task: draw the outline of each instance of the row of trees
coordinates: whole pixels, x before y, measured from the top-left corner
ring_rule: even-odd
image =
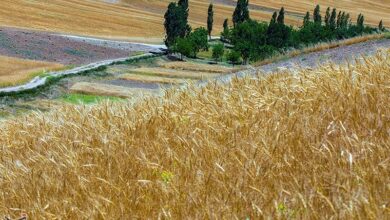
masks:
[[[225,42],[233,45],[233,51],[228,54],[232,62],[237,61],[237,54],[239,54],[244,62],[254,61],[266,58],[272,55],[276,52],[280,52],[290,48],[299,48],[310,44],[314,44],[320,42],[349,38],[367,33],[385,31],[382,20],[379,24],[378,28],[369,27],[364,25],[364,16],[360,13],[355,24],[352,23],[349,13],[341,11],[337,12],[336,8],[327,8],[324,18],[322,18],[320,6],[316,6],[313,12],[313,17],[308,11],[305,15],[302,26],[298,28],[294,28],[285,24],[285,9],[282,7],[279,12],[274,12],[269,23],[255,21],[250,18],[249,5],[248,0],[238,0],[232,18],[233,26],[229,27],[228,19],[225,19],[221,35],[221,39]],[[211,34],[213,29],[214,15],[213,6],[211,3],[208,9],[207,28],[198,28],[193,31],[188,23],[188,17],[189,11],[188,4],[188,0],[179,0],[178,3],[170,3],[166,12],[164,25],[166,32],[165,43],[170,52],[177,52],[188,57],[196,57],[197,53],[202,50],[208,50],[208,38],[211,38]],[[213,57],[216,61],[223,56],[224,50],[219,46],[213,50]]]
[[[193,30],[188,23],[189,7],[188,0],[179,0],[178,3],[173,2],[168,5],[168,8],[164,16],[165,20],[164,26],[166,32],[165,43],[170,52],[177,52],[181,54],[181,56],[196,57],[197,53],[202,50],[208,50],[208,35],[211,39],[211,34],[213,26],[213,6],[211,3],[208,11],[207,30],[203,27]]]
[[[269,23],[263,22],[258,22],[250,19],[248,7],[248,0],[238,0],[235,12],[233,15],[233,27],[228,27],[228,19],[225,20],[221,37],[223,41],[230,43],[234,46],[234,50],[240,53],[243,60],[247,64],[250,60],[254,61],[266,58],[277,52],[281,52],[289,48],[299,48],[320,42],[324,42],[349,38],[354,37],[359,35],[385,31],[382,20],[379,24],[378,28],[374,28],[364,25],[364,16],[360,13],[355,24],[353,24],[349,14],[343,11],[337,12],[336,8],[327,8],[324,19],[322,17],[319,5],[315,6],[312,17],[309,11],[305,15],[302,26],[298,28],[294,28],[285,24],[285,9],[282,7],[279,12],[274,12]]]

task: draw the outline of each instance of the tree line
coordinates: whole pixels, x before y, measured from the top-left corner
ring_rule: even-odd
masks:
[[[269,22],[259,22],[250,18],[249,4],[249,0],[238,0],[237,4],[232,16],[233,26],[229,26],[229,20],[225,19],[221,36],[223,42],[231,44],[234,47],[227,57],[232,63],[237,62],[241,59],[246,63],[263,59],[290,48],[299,48],[318,43],[344,39],[366,34],[376,33],[386,31],[381,20],[377,28],[364,25],[364,15],[359,14],[355,23],[352,22],[350,14],[344,11],[339,11],[335,8],[327,8],[324,16],[322,18],[320,4],[314,8],[313,13],[307,12],[303,19],[302,25],[297,28],[285,24],[285,10],[283,6],[278,12],[274,12]],[[207,29],[202,27],[192,30],[188,22],[189,7],[188,0],[179,0],[178,3],[173,2],[169,4],[165,17],[164,27],[166,32],[165,43],[170,52],[176,52],[188,57],[195,57],[200,50],[209,50],[208,39],[211,35],[213,29],[214,13],[212,4],[208,7],[207,25]],[[213,50],[213,58],[220,59],[224,52],[223,45],[216,45]]]

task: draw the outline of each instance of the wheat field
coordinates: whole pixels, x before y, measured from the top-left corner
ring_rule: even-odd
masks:
[[[10,119],[0,124],[0,189],[0,213],[17,216],[24,212],[33,219],[119,219],[142,218],[175,219],[269,219],[386,219],[390,217],[389,197],[390,161],[390,50],[379,52],[375,57],[366,57],[354,65],[344,66],[327,65],[315,70],[300,70],[293,73],[288,72],[234,79],[228,84],[211,83],[203,88],[174,89],[166,91],[164,98],[149,98],[134,105],[108,102],[94,106],[66,106],[46,114],[38,112],[18,119]]]
[[[0,56],[0,87],[11,86],[26,82],[36,76],[36,75],[44,73],[46,71],[55,70],[59,70],[65,67],[61,64],[48,62],[29,60],[22,59],[10,57]]]

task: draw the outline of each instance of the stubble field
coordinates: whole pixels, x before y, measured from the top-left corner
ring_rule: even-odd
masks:
[[[3,0],[0,9],[0,26],[11,26],[82,35],[97,36],[108,38],[116,38],[139,41],[161,41],[163,34],[163,16],[170,0],[123,0],[116,3],[108,3],[103,1],[77,0],[61,1],[63,0],[39,1],[13,0]],[[316,3],[322,5],[322,10],[324,14],[327,6],[335,7],[340,10],[345,10],[352,13],[352,18],[356,17],[358,13],[364,13],[367,22],[372,25],[377,25],[380,19],[384,20],[385,25],[390,25],[390,6],[383,1],[379,0],[370,1],[366,0],[357,0],[352,3],[347,0],[334,1],[324,0],[314,2],[298,0],[290,1],[261,1],[255,0],[251,2],[251,14],[254,19],[269,21],[273,11],[279,10],[281,6],[285,6],[287,13],[286,19],[289,24],[300,25],[303,16],[306,11],[312,11]],[[190,22],[194,27],[205,26],[209,1],[203,0],[191,0],[190,5]],[[230,18],[234,9],[235,1],[229,0],[217,0],[215,4],[215,36],[221,31],[223,19]]]

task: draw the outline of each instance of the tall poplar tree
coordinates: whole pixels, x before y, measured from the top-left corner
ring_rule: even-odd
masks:
[[[237,3],[235,10],[233,14],[233,25],[236,26],[236,25],[244,22],[250,19],[248,5],[249,4],[249,0],[238,0]]]
[[[310,12],[308,11],[305,16],[303,22],[303,27],[307,27],[310,22]]]
[[[326,11],[325,18],[324,17],[325,21],[324,19],[325,25],[327,27],[331,26],[330,25],[330,16],[331,18],[330,11],[330,7],[328,7]]]
[[[323,23],[322,22],[322,19],[320,11],[320,5],[317,5],[315,9],[314,10],[313,16],[314,22],[314,23],[319,24]]]
[[[383,21],[382,19],[379,23],[378,27],[379,31],[383,32],[384,30],[385,32],[385,29],[383,25]]]
[[[284,7],[282,7],[277,18],[277,23],[279,24],[283,24],[284,26],[284,22],[285,12]]]
[[[213,18],[214,14],[213,9],[213,4],[210,4],[208,10],[207,25],[207,29],[209,37],[211,40],[211,35],[213,27],[213,20],[214,22]]]
[[[336,20],[337,12],[335,8],[333,8],[329,22],[329,26],[331,30],[335,30],[336,28]]]

